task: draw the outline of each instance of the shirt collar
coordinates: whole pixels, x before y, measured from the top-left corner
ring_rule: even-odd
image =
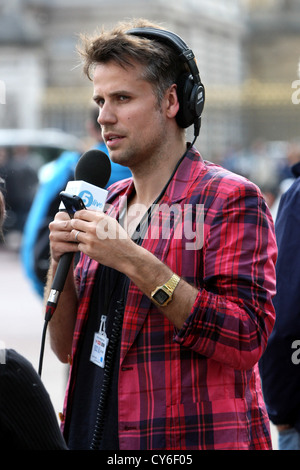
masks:
[[[199,152],[193,146],[187,153],[180,165],[168,187],[166,191],[165,196],[167,198],[173,203],[177,202],[185,198],[189,191],[192,184],[195,180],[200,174],[203,169],[203,160]]]
[[[187,153],[185,157],[184,157],[167,188],[161,202],[169,200],[172,203],[178,202],[186,197],[193,183],[203,170],[204,166],[202,157],[195,147],[192,147]],[[119,182],[112,186],[112,190],[108,197],[107,202],[110,203],[112,197],[114,200],[117,192],[119,197],[124,197],[128,200],[131,198],[135,190],[132,178]]]

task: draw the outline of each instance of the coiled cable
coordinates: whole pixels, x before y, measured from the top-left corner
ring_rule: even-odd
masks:
[[[97,410],[96,419],[92,441],[90,448],[92,450],[96,450],[100,448],[103,431],[106,406],[107,400],[112,374],[112,370],[114,363],[115,354],[117,349],[119,339],[122,328],[125,303],[126,282],[125,282],[122,299],[117,301],[117,307],[115,310],[115,316],[113,324],[111,336],[106,355],[106,362],[104,372],[104,376]],[[141,245],[145,233],[145,229],[148,225],[145,221],[149,224],[151,219],[153,207],[161,200],[183,159],[194,144],[196,136],[192,143],[187,148],[185,152],[177,163],[167,183],[157,198],[142,218],[135,232],[139,234],[136,238],[132,237],[136,244]]]
[[[96,419],[92,441],[90,448],[92,450],[98,450],[100,446],[102,438],[107,399],[112,375],[112,369],[114,365],[115,354],[117,349],[118,344],[123,322],[124,306],[125,304],[124,299],[117,301],[117,307],[115,310],[115,317],[113,323],[111,335],[106,355],[106,362],[105,366],[102,386],[97,410]]]

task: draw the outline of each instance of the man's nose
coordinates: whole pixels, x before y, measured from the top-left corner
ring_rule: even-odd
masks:
[[[99,113],[97,121],[100,125],[101,126],[108,124],[115,123],[117,119],[116,114],[113,109],[113,107],[106,102],[99,109]]]

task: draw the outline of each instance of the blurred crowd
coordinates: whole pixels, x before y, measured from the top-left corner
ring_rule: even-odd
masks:
[[[224,167],[249,179],[258,185],[264,196],[275,220],[279,200],[281,195],[289,186],[293,180],[291,166],[300,160],[300,142],[269,142],[258,139],[247,148],[237,149],[227,149],[222,156],[218,158],[218,163]],[[6,192],[5,196],[7,213],[4,230],[7,245],[11,248],[18,249],[22,239],[22,234],[26,220],[39,184],[39,172],[42,162],[42,156],[38,155],[36,151],[24,146],[12,148],[0,147],[0,176],[6,180]]]
[[[4,225],[4,233],[19,240],[23,231],[25,223],[39,183],[38,172],[38,167],[42,162],[42,158],[37,154],[25,146],[19,146],[9,149],[4,147],[0,148],[0,176],[4,179],[6,184],[5,197],[7,216]]]
[[[289,188],[294,179],[291,168],[294,164],[300,161],[300,142],[296,141],[290,142],[270,142],[259,139],[251,144],[248,148],[229,150],[226,151],[220,160],[220,164],[224,167],[234,172],[244,176],[256,184],[261,190],[269,207],[274,220],[275,220],[281,195]]]

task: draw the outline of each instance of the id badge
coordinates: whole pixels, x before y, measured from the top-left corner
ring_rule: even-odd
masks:
[[[105,364],[105,359],[106,351],[109,341],[105,331],[105,325],[106,317],[102,316],[101,321],[100,330],[94,334],[94,338],[90,359],[90,361],[102,368],[104,368]]]

